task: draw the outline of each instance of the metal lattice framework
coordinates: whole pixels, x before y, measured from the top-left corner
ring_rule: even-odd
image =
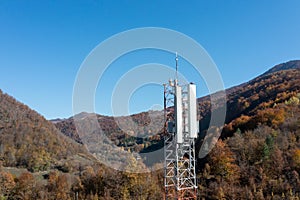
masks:
[[[177,80],[173,81],[175,82],[170,81],[169,84],[164,84],[164,102],[165,126],[164,149],[164,170],[165,199],[181,199],[179,200],[187,199],[191,200],[197,198],[197,186],[195,168],[196,164],[195,155],[195,138],[190,137],[189,123],[188,116],[190,111],[188,105],[188,90],[186,85],[180,87],[182,95],[181,98],[182,105],[180,106],[183,108],[178,111],[175,101],[176,97],[175,92],[175,88],[177,84]],[[182,112],[177,114],[182,115],[182,142],[178,143],[176,139],[176,131],[168,131],[168,122],[176,122],[175,112]]]

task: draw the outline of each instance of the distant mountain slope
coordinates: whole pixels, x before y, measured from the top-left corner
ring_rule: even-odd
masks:
[[[159,111],[150,111],[148,112],[144,112],[128,116],[118,117],[111,117],[99,115],[96,115],[98,122],[102,132],[116,145],[123,148],[127,151],[128,149],[133,150],[138,152],[151,145],[160,141],[162,137],[163,121],[163,112]],[[75,140],[76,142],[81,143],[84,136],[80,136],[76,130],[76,127],[73,116],[69,118],[62,120],[58,120],[52,121],[57,128],[63,133],[67,136]],[[81,120],[85,122],[87,118],[94,114],[83,113],[79,113],[80,116],[86,116]],[[80,118],[77,114],[76,118]]]
[[[256,111],[267,105],[271,106],[275,103],[279,103],[289,99],[292,96],[300,92],[300,61],[292,61],[277,65],[269,70],[265,73],[247,82],[237,86],[230,88],[226,90],[227,98],[227,108],[226,119],[225,123],[228,124],[233,120],[243,115],[248,115],[250,116],[255,115]],[[198,109],[201,116],[201,130],[205,131],[208,125],[210,118],[210,96],[206,96],[198,99],[199,105]],[[225,137],[228,133],[222,135]]]
[[[277,71],[273,73],[268,74],[259,77],[251,81],[246,85],[238,89],[234,92],[228,95],[228,107],[226,123],[230,125],[235,125],[227,130],[225,125],[223,136],[227,136],[236,131],[237,127],[238,128],[246,130],[255,128],[259,124],[265,123],[264,119],[264,115],[267,116],[271,114],[279,116],[280,114],[277,105],[289,101],[292,97],[296,97],[300,92],[300,70],[294,69],[286,69],[288,70]],[[244,125],[243,127],[238,124],[242,121],[247,119],[245,118],[251,118],[252,125],[249,123]],[[275,126],[276,122],[276,119],[273,123]],[[268,112],[263,113],[268,110]],[[267,124],[270,126],[272,124]]]
[[[0,89],[0,162],[5,166],[10,166],[25,167],[32,171],[46,170],[52,167],[60,160],[84,151],[82,146],[76,143],[65,136],[50,122],[36,112],[32,110],[27,106],[17,101],[12,97],[3,93]]]
[[[292,61],[291,61],[284,63],[279,64],[275,66],[263,74],[264,75],[279,71],[291,69],[300,69],[300,60],[294,60]]]

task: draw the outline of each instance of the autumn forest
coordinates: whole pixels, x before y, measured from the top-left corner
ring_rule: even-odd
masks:
[[[198,199],[300,199],[300,61],[291,61],[275,66],[265,73],[249,81],[226,90],[227,100],[227,107],[226,120],[222,130],[221,136],[212,150],[206,157],[197,160]],[[124,157],[121,166],[124,170],[116,170],[103,164],[86,148],[85,141],[87,136],[78,135],[73,117],[66,119],[47,120],[42,116],[14,98],[0,91],[0,200],[28,199],[39,199],[50,200],[59,199],[63,200],[132,199],[163,199],[164,195],[163,180],[163,162],[151,163],[146,158]],[[119,128],[115,118],[101,115],[96,115],[102,131],[113,144],[119,147],[120,151],[138,153],[149,152],[163,148],[163,130],[161,125],[163,118],[163,111],[150,111],[129,116],[119,117],[118,122],[125,124],[130,134]],[[198,98],[198,117],[200,121],[200,132],[196,142],[198,152],[203,142],[204,135],[210,134],[207,129],[211,113],[210,96]],[[89,121],[90,113],[81,113],[82,123],[89,127]],[[141,167],[150,170],[146,173],[130,173],[127,169],[134,170]],[[108,152],[112,151],[110,147],[103,145],[103,149]],[[96,134],[87,138],[93,141]],[[112,152],[110,160],[116,159]],[[138,125],[134,130],[132,122]],[[151,136],[147,137],[150,132]]]

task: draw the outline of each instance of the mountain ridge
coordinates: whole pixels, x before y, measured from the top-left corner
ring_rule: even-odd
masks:
[[[290,60],[290,61],[283,63],[275,65],[275,66],[268,70],[264,73],[260,76],[262,76],[275,72],[284,70],[293,69],[300,69],[300,60]]]
[[[255,109],[261,104],[265,102],[274,101],[278,98],[277,102],[282,102],[291,97],[292,92],[296,92],[300,90],[300,77],[299,72],[300,60],[296,60],[276,65],[263,74],[256,77],[251,80],[236,86],[226,89],[227,103],[227,109],[225,125],[225,129],[222,134],[222,138],[229,136],[237,129],[235,128],[230,131],[226,129],[226,125],[235,119],[243,115],[255,115]],[[138,152],[146,148],[151,150],[151,146],[162,140],[162,129],[157,129],[146,126],[151,122],[151,118],[147,112],[143,112],[128,116],[118,117],[115,118],[110,116],[96,115],[105,134],[109,136],[116,145],[132,150],[138,151]],[[205,132],[208,127],[210,119],[210,96],[208,95],[197,99],[198,103],[198,116],[200,120],[200,131]],[[80,137],[76,133],[76,129],[72,117],[54,124],[57,125],[55,126],[65,134],[80,142]],[[139,129],[135,130],[131,130],[133,125],[132,126],[128,124],[128,130],[118,128],[118,124],[114,120],[122,119],[128,122],[130,118],[139,123],[138,127],[146,127],[144,130]],[[163,115],[162,111],[156,111],[161,114],[156,119],[157,121],[153,124],[159,124],[158,121],[163,119]],[[157,134],[151,134],[150,140],[141,139],[149,133],[147,132],[155,133]],[[284,92],[289,93],[284,97],[278,95]]]
[[[269,74],[279,71],[287,70],[292,69],[300,69],[300,60],[291,60],[286,62],[278,64],[272,67],[265,72],[257,76],[252,79],[247,81],[228,88],[226,89],[225,90],[227,94],[239,87],[241,87],[250,82],[254,80],[262,77]],[[70,117],[63,118],[47,119],[50,121],[54,123],[69,119],[73,117],[74,116],[68,116]],[[96,113],[89,113],[84,111],[77,114],[75,115],[83,115],[96,114],[103,117],[114,117],[109,115],[104,115]],[[198,97],[197,99],[199,102],[199,100],[208,98],[211,95],[204,95],[206,96]],[[141,113],[147,112],[149,111],[141,111],[143,112],[134,113],[127,116],[130,116],[137,115]],[[117,116],[120,117],[127,117],[125,116]]]

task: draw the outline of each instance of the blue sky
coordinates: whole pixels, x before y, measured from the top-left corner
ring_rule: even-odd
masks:
[[[253,1],[214,0],[208,1],[160,1],[156,0],[146,1],[137,0],[127,1],[98,1],[94,0],[76,1],[37,1],[0,0],[0,89],[26,104],[49,119],[69,117],[72,115],[72,99],[73,85],[78,71],[82,62],[92,49],[110,36],[129,29],[144,27],[160,27],[172,29],[183,33],[191,37],[204,47],[217,65],[222,76],[226,88],[248,81],[276,64],[295,59],[300,59],[300,1],[296,0],[284,1],[275,0]],[[97,90],[96,98],[96,112],[107,115],[111,115],[109,98],[115,81],[122,75],[120,69],[123,65],[128,69],[142,63],[155,62],[174,66],[174,56],[169,54],[156,51],[145,51],[122,58],[116,62],[103,80],[104,89]],[[130,100],[130,112],[133,113],[149,109],[155,104],[161,104],[161,88],[157,86],[147,86],[136,91]],[[198,97],[208,92],[204,89],[198,91]]]

